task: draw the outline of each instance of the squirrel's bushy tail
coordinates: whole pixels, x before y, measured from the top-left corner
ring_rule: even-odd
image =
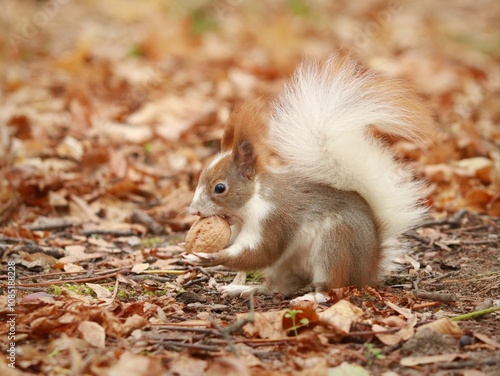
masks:
[[[383,242],[419,223],[426,211],[421,205],[421,186],[412,180],[411,174],[395,161],[392,152],[369,132],[368,126],[374,125],[383,132],[421,143],[432,134],[433,124],[431,114],[415,94],[400,82],[367,70],[349,58],[336,55],[323,64],[309,63],[302,64],[284,89],[274,106],[269,129],[270,142],[284,159],[290,162],[290,168],[305,177],[345,190],[357,191],[370,205],[380,226],[380,235]]]

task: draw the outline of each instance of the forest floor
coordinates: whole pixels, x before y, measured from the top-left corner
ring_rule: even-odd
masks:
[[[0,361],[1,375],[298,375],[497,375],[500,371],[500,105],[500,62],[498,22],[500,7],[497,1],[369,1],[365,2],[245,1],[140,1],[3,1],[1,45],[0,152],[0,344],[4,355]],[[203,165],[217,150],[224,123],[235,104],[253,95],[278,93],[285,79],[304,56],[323,59],[337,46],[348,50],[377,71],[412,82],[436,116],[436,142],[424,151],[402,140],[389,140],[398,158],[408,163],[425,182],[431,217],[426,224],[401,236],[411,252],[396,261],[401,268],[373,287],[333,289],[326,303],[293,307],[285,296],[225,297],[217,288],[232,281],[236,273],[219,268],[195,268],[181,262],[182,242],[195,217],[186,212]],[[258,283],[263,277],[257,272],[247,276],[247,284]]]

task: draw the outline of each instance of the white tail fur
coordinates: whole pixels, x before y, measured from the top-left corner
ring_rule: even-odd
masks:
[[[381,238],[383,242],[419,223],[426,211],[421,205],[420,184],[414,182],[410,173],[394,160],[392,152],[368,132],[368,126],[374,125],[383,132],[420,142],[432,132],[432,119],[427,109],[412,92],[396,81],[365,70],[351,59],[334,56],[324,64],[307,63],[300,66],[278,99],[273,110],[269,130],[270,142],[285,159],[290,162],[290,168],[305,177],[330,185],[339,189],[356,191],[368,202],[381,226]]]

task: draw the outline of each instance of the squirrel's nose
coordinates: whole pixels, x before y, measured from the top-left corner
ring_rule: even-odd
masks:
[[[195,215],[199,216],[201,214],[199,210],[193,206],[193,205],[192,203],[189,207],[188,211],[191,215]]]

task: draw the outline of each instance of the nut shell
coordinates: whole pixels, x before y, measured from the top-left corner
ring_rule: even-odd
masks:
[[[213,216],[209,217],[201,218],[194,223],[186,235],[185,244],[185,248],[187,253],[199,252],[214,253],[225,248],[229,243],[231,235],[231,229],[229,223],[221,217],[217,216]]]

